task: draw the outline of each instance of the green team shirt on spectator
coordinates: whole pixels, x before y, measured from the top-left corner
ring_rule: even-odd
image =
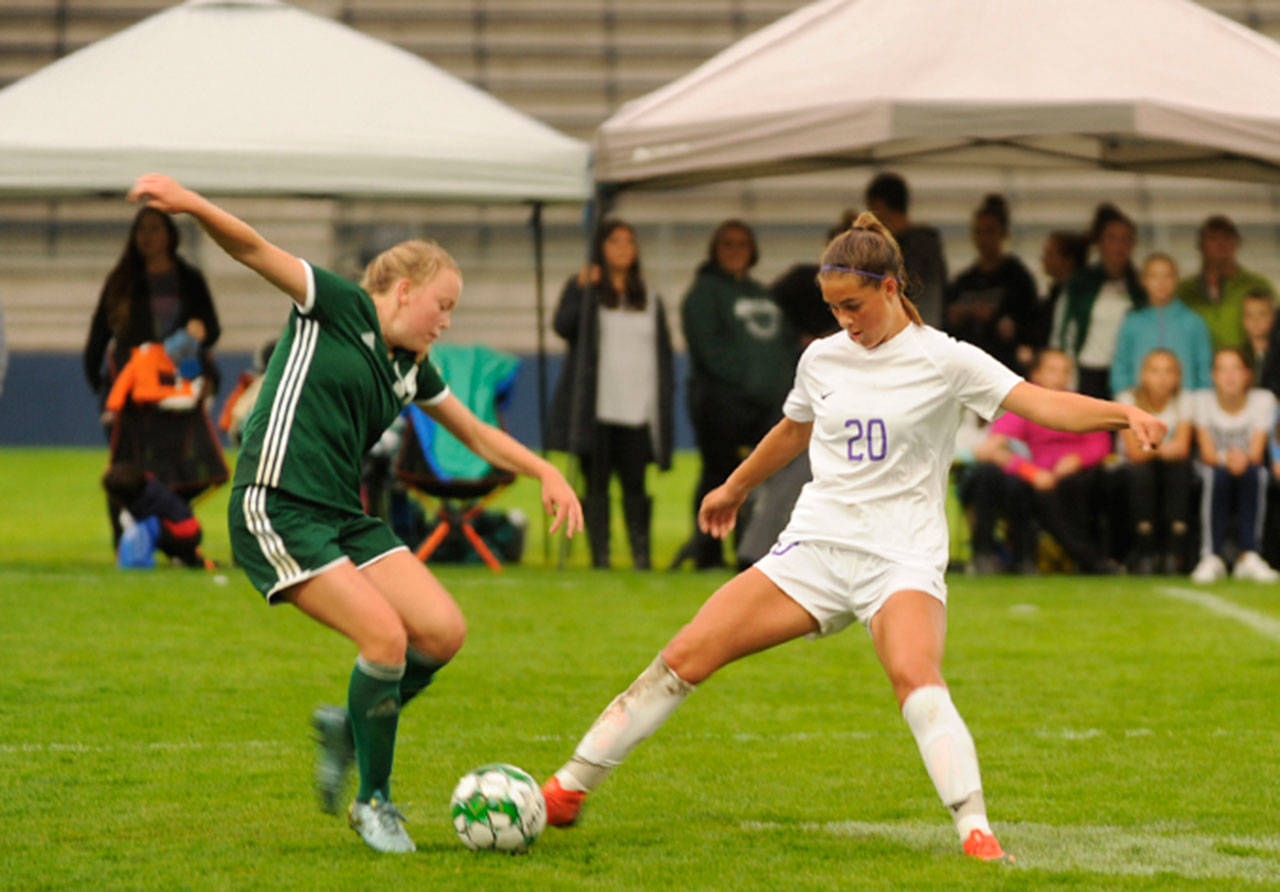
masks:
[[[306,302],[294,307],[265,372],[263,386],[247,422],[233,486],[261,486],[342,510],[362,512],[359,479],[362,457],[406,405],[413,401],[423,406],[438,404],[450,391],[429,361],[416,362],[414,355],[402,349],[390,350],[384,342],[372,298],[356,284],[303,261],[307,280]]]

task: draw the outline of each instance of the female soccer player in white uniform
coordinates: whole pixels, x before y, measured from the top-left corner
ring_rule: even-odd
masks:
[[[723,485],[706,495],[699,512],[699,526],[720,538],[728,534],[749,491],[808,447],[813,472],[774,551],[718,589],[645,671],[599,716],[566,764],[544,786],[550,824],[565,825],[575,821],[585,797],[677,708],[695,686],[730,661],[801,636],[831,635],[855,619],[865,624],[938,793],[953,815],[966,854],[986,860],[1007,858],[987,822],[975,746],[940,674],[946,626],[944,572],[948,555],[944,496],[955,433],[965,406],[990,419],[1003,408],[1057,430],[1131,429],[1148,446],[1161,441],[1165,426],[1140,409],[1031,385],[980,350],[927,327],[902,293],[903,261],[895,239],[872,214],[864,214],[826,247],[818,284],[843,331],[814,342],[803,354],[782,418]]]
[[[415,401],[462,442],[492,464],[540,479],[544,506],[569,536],[582,527],[581,506],[560,472],[500,430],[480,421],[450,392],[426,358],[429,346],[448,325],[462,286],[456,263],[438,244],[423,240],[400,243],[372,260],[359,287],[273,246],[245,223],[167,177],[151,174],[139,177],[129,195],[168,213],[189,213],[227,253],[285,292],[296,303],[266,372],[258,400],[246,424],[228,514],[234,557],[269,603],[287,602],[351,639],[359,647],[345,709],[325,708],[313,717],[321,746],[316,779],[323,807],[334,812],[352,760],[359,766],[360,788],[348,812],[351,825],[374,849],[393,853],[415,850],[390,796],[390,779],[399,712],[457,652],[465,636],[465,620],[449,594],[382,521],[362,514],[358,477],[362,456],[408,402]]]

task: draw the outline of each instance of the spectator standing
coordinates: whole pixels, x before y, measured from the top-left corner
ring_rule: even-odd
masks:
[[[1111,451],[1111,436],[1105,432],[1075,433],[1054,430],[1009,412],[992,423],[986,440],[974,450],[979,463],[968,492],[975,514],[973,538],[975,568],[988,572],[995,567],[993,530],[997,513],[1002,509],[1009,522],[1014,569],[1026,573],[1033,565],[1034,533],[1026,519],[1033,516],[1057,540],[1083,573],[1098,574],[1116,572],[1116,566],[1107,558],[1091,528],[1093,511],[1101,490],[1101,463]],[[1028,375],[1031,383],[1050,390],[1069,391],[1073,368],[1070,358],[1063,351],[1049,349],[1039,352]]]
[[[1280,577],[1259,554],[1267,477],[1265,464],[1267,443],[1276,417],[1276,398],[1263,388],[1251,388],[1252,374],[1240,348],[1224,347],[1215,352],[1212,376],[1213,389],[1197,392],[1194,412],[1200,460],[1199,469],[1203,482],[1201,558],[1191,576],[1196,583],[1211,583],[1226,576],[1226,548],[1233,519],[1238,556],[1232,573],[1236,578],[1275,583]]]
[[[1168,574],[1183,574],[1189,526],[1192,469],[1190,457],[1194,430],[1193,404],[1191,394],[1181,388],[1182,372],[1177,355],[1170,349],[1156,348],[1145,355],[1135,386],[1118,392],[1116,402],[1140,408],[1167,424],[1167,436],[1155,450],[1146,449],[1126,431],[1117,432],[1117,452],[1124,463],[1122,470],[1128,496],[1129,517],[1133,538],[1129,564],[1132,572],[1146,576],[1159,570]]]
[[[1074,359],[1078,369],[1078,391],[1087,395],[1105,399],[1110,397],[1109,377],[1118,335],[1126,313],[1145,305],[1146,295],[1131,261],[1136,232],[1133,222],[1113,205],[1103,204],[1097,211],[1091,233],[1098,250],[1099,262],[1077,271],[1066,284],[1052,343]]]
[[[1009,215],[1007,203],[1001,194],[988,194],[972,216],[971,237],[978,256],[974,263],[961,272],[948,287],[944,298],[945,328],[955,338],[973,343],[1012,369],[1018,370],[1017,346],[1032,342],[1037,299],[1035,281],[1020,259],[1004,251],[1009,233]]]
[[[897,173],[883,172],[874,177],[865,189],[866,208],[886,225],[900,246],[908,278],[907,293],[918,309],[925,324],[938,328],[943,328],[943,305],[948,273],[940,233],[933,227],[913,222],[909,216],[909,192],[905,180]]]
[[[1167,349],[1177,357],[1182,372],[1181,379],[1188,391],[1211,387],[1212,346],[1208,329],[1200,315],[1190,310],[1175,295],[1178,278],[1177,266],[1170,256],[1154,252],[1143,263],[1141,281],[1150,304],[1143,309],[1131,311],[1125,318],[1119,333],[1110,373],[1110,388],[1116,393],[1134,388],[1138,382],[1139,368],[1153,349]]]
[[[220,326],[208,286],[200,271],[177,254],[180,233],[169,215],[147,206],[135,215],[123,252],[105,281],[92,319],[83,357],[84,372],[91,388],[104,400],[114,375],[128,362],[132,350],[144,343],[162,341],[183,329],[200,345],[202,370],[216,389],[217,374],[209,352],[220,336]]]
[[[1225,347],[1244,348],[1246,340],[1243,325],[1243,307],[1245,295],[1254,292],[1276,295],[1275,288],[1266,278],[1243,267],[1238,262],[1237,255],[1241,241],[1239,230],[1231,219],[1224,215],[1212,215],[1203,222],[1199,231],[1199,250],[1201,257],[1201,269],[1194,275],[1183,279],[1179,284],[1177,293],[1184,303],[1203,317],[1208,325],[1215,350]]]
[[[796,336],[764,286],[749,274],[760,258],[755,237],[747,223],[732,218],[721,223],[712,234],[706,259],[700,266],[682,304],[682,323],[690,361],[688,388],[689,412],[703,466],[693,499],[694,533],[673,562],[677,566],[690,557],[699,570],[723,566],[723,543],[696,527],[697,510],[706,494],[723,483],[741,459],[764,436],[781,416],[782,404],[790,388],[798,355]]]
[[[671,465],[673,434],[674,361],[669,327],[661,301],[644,283],[635,233],[630,225],[616,219],[603,221],[593,241],[589,265],[566,282],[552,325],[568,345],[568,353],[550,412],[549,448],[568,450],[579,457],[586,484],[583,508],[593,567],[608,568],[610,561],[610,478],[617,475],[622,488],[622,506],[634,568],[647,570],[651,567],[650,540],[652,501],[645,487],[646,468],[651,461],[666,471]]]

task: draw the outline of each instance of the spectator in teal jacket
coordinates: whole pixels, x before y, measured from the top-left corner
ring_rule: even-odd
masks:
[[[1113,394],[1136,387],[1143,359],[1154,349],[1166,349],[1175,354],[1181,366],[1183,387],[1189,391],[1211,387],[1212,349],[1209,330],[1201,316],[1188,308],[1175,295],[1178,279],[1177,265],[1167,254],[1153,253],[1144,262],[1141,280],[1149,301],[1149,307],[1129,312],[1122,324],[1110,373],[1110,384]]]

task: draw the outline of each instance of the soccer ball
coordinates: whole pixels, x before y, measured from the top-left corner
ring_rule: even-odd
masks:
[[[471,850],[491,850],[509,853],[523,853],[534,843],[544,829],[546,821],[546,805],[539,786],[529,774],[510,764],[495,763],[482,766],[464,775],[457,784],[452,794],[450,808],[451,817],[460,840]]]

